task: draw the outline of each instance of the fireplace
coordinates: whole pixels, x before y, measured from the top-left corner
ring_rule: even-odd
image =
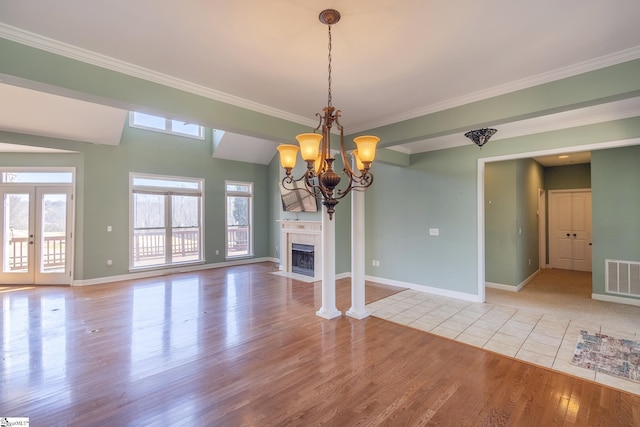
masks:
[[[322,277],[322,227],[320,221],[312,221],[280,220],[281,226],[281,243],[280,247],[282,248],[280,269],[287,273],[303,275],[319,281]]]
[[[291,251],[291,258],[292,272],[309,276],[314,277],[314,246],[305,244],[293,243]]]

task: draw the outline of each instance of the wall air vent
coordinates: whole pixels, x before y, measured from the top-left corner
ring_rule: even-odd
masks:
[[[611,293],[640,297],[640,262],[613,260],[605,260],[606,266],[606,292]]]

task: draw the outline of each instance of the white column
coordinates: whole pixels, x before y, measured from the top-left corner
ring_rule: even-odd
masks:
[[[365,280],[364,276],[365,264],[365,223],[364,192],[360,191],[351,191],[351,242],[352,246],[351,257],[351,268],[352,272],[351,283],[351,295],[352,307],[345,313],[349,316],[358,319],[363,319],[370,315],[365,306]]]
[[[341,316],[342,313],[336,308],[336,293],[335,270],[335,217],[331,221],[324,205],[322,208],[322,238],[323,242],[322,247],[322,307],[315,313],[319,316],[327,319],[331,319]]]

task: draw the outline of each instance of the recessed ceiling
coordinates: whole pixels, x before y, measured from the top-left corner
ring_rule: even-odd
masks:
[[[574,153],[558,154],[554,155],[535,157],[534,159],[543,166],[548,167],[562,166],[582,164],[586,164],[591,162],[591,152],[576,152]]]

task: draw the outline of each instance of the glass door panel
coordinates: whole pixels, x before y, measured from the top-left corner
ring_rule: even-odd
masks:
[[[2,283],[15,284],[33,283],[33,259],[34,254],[33,235],[33,218],[34,188],[15,188],[3,189],[1,193],[3,202],[2,217],[2,270],[3,278]]]
[[[66,258],[67,250],[67,212],[68,194],[64,193],[56,192],[46,188],[38,188],[38,199],[40,203],[38,211],[40,214],[39,253],[38,266],[38,274],[43,275],[48,275],[65,273],[67,262]]]
[[[2,219],[2,270],[0,274],[0,284],[71,284],[71,262],[72,257],[70,236],[71,224],[70,212],[71,187],[35,186],[13,186],[0,188],[0,194],[3,200]]]

